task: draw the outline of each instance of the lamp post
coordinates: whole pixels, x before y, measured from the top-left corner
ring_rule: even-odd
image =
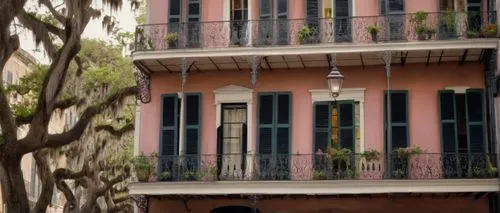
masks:
[[[327,81],[331,95],[335,100],[339,95],[342,89],[342,88],[344,77],[340,72],[336,66],[333,66],[330,72],[327,77]]]

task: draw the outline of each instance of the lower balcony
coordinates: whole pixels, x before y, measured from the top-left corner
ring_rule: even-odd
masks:
[[[312,155],[290,154],[264,155],[235,154],[217,155],[196,155],[149,157],[148,161],[152,163],[155,171],[149,179],[141,181],[164,181],[168,182],[191,181],[286,181],[291,180],[295,181],[328,180],[370,180],[393,179],[469,179],[496,178],[498,172],[495,164],[496,154],[476,154],[458,153],[436,154],[407,154],[403,153],[384,156],[371,153],[363,154],[338,154],[334,155],[318,154]]]
[[[140,195],[162,195],[197,194],[204,195],[247,194],[373,194],[400,193],[429,193],[494,192],[498,190],[497,168],[495,162],[496,154],[451,153],[441,154],[397,154],[386,156],[364,153],[365,154],[326,155],[322,154],[308,155],[291,154],[283,155],[243,155],[239,154],[223,155],[140,157],[141,162],[150,162],[155,172],[150,176],[141,174],[140,167],[135,167],[140,182],[132,183],[129,188],[131,194]]]

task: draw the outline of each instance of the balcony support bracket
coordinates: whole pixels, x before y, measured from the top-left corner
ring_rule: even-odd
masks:
[[[151,78],[150,74],[142,72],[136,68],[134,69],[136,69],[134,73],[136,80],[137,85],[139,90],[137,95],[137,99],[138,99],[143,103],[149,103],[151,100],[151,95],[150,88]]]
[[[184,93],[184,89],[186,84],[188,72],[189,66],[188,68],[187,60],[184,56],[182,59],[181,57],[181,76],[182,86],[182,90]]]
[[[133,195],[131,196],[132,200],[136,203],[136,205],[141,212],[144,213],[148,213],[148,204],[149,198],[147,196],[143,195]]]
[[[254,88],[257,82],[257,78],[259,66],[261,62],[262,58],[261,56],[252,56],[252,57],[249,61],[251,69],[251,81]]]

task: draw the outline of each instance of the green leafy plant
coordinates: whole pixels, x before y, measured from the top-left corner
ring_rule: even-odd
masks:
[[[479,32],[475,31],[468,31],[467,33],[467,37],[470,38],[478,38],[480,34]]]
[[[426,23],[425,22],[427,19],[428,13],[424,11],[418,11],[412,15],[410,19],[410,21],[414,26],[415,27],[424,27]]]
[[[420,147],[416,146],[410,146],[412,147],[400,148],[394,149],[392,152],[393,156],[397,157],[398,158],[406,158],[411,156],[412,155],[422,154],[423,152],[423,151]]]
[[[366,151],[362,153],[362,155],[367,162],[376,161],[380,160],[380,155],[382,154],[376,150],[368,150],[370,151]]]
[[[490,177],[496,177],[498,175],[498,171],[497,167],[494,167],[493,164],[492,164],[489,156],[487,156],[487,162],[485,163],[487,163],[486,167],[487,165],[487,172]]]
[[[170,172],[166,171],[162,171],[164,172],[161,172],[159,176],[161,180],[168,180],[172,177]]]
[[[307,39],[311,37],[313,33],[311,29],[306,25],[302,25],[304,26],[301,26],[298,32],[298,37],[299,41],[301,44],[305,43]]]
[[[177,32],[170,32],[172,33],[167,33],[167,34],[164,39],[169,45],[175,44],[178,40],[179,36]]]
[[[484,37],[493,38],[491,37],[496,37],[497,35],[497,25],[495,24],[487,24],[489,25],[485,25],[482,30],[482,34]]]
[[[187,181],[193,181],[198,179],[198,175],[199,176],[197,172],[191,171],[187,171],[183,173],[183,179]]]
[[[368,24],[366,28],[369,33],[376,33],[380,32],[381,28],[376,24]]]
[[[329,149],[329,154],[332,160],[336,160],[347,161],[351,158],[352,154],[352,152],[350,149],[344,148],[341,149],[337,148],[331,148],[333,149]]]
[[[324,171],[318,170],[314,170],[313,173],[313,180],[326,180],[326,175]]]
[[[140,155],[134,159],[134,166],[138,180],[141,182],[145,182],[149,181],[150,177],[152,173],[152,167],[146,156],[142,153]]]
[[[451,9],[447,9],[447,10],[443,12],[443,16],[446,24],[446,29],[447,31],[451,31],[455,29],[456,12],[455,11]]]

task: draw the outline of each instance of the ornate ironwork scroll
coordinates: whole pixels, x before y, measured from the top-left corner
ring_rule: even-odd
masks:
[[[138,99],[143,103],[147,103],[151,102],[151,93],[150,89],[151,85],[150,86],[151,80],[150,75],[141,71],[136,68],[136,70],[134,73],[135,77],[138,88],[137,100]]]
[[[188,67],[187,60],[184,56],[182,59],[181,57],[181,74],[182,86],[182,90],[183,92],[187,81],[187,77],[188,73],[187,75]]]
[[[251,81],[253,86],[255,86],[257,82],[258,69],[261,61],[261,56],[253,56],[250,62],[251,70]]]
[[[383,51],[385,52],[381,52],[381,56],[385,64],[386,73],[387,77],[390,77],[391,75],[391,67],[392,55],[392,51]]]
[[[132,195],[132,201],[133,199],[136,203],[136,206],[140,209],[142,213],[148,213],[148,200],[149,200],[147,196],[143,195]]]

